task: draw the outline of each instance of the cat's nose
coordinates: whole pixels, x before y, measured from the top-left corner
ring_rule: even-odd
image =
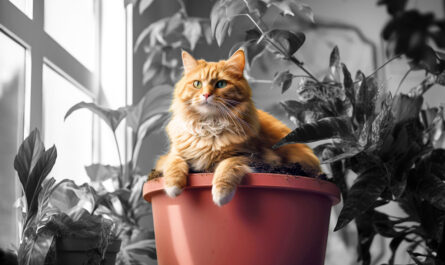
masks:
[[[207,100],[208,98],[211,94],[207,93],[202,95],[204,96],[203,97]]]

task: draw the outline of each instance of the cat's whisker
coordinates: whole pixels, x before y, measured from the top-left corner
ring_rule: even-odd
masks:
[[[246,128],[240,123],[243,123],[246,127],[250,128],[250,125],[247,123],[242,119],[233,113],[233,111],[224,104],[225,103],[220,101],[219,104],[231,118],[238,130],[242,131],[243,135],[246,136],[248,136],[247,135],[244,128]]]

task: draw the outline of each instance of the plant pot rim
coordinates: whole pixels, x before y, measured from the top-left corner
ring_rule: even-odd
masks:
[[[267,173],[250,173],[245,176],[238,188],[242,189],[249,188],[274,189],[291,190],[315,193],[326,196],[331,200],[332,205],[337,205],[340,201],[340,192],[337,186],[331,182],[315,178],[283,174]],[[212,185],[213,173],[192,173],[194,174],[189,174],[185,190],[208,188],[210,189]],[[145,183],[143,187],[143,196],[146,201],[151,202],[151,198],[156,194],[163,192],[163,177],[150,180]]]

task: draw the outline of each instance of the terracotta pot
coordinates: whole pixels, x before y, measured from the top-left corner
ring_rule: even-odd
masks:
[[[178,197],[170,198],[163,192],[163,178],[151,180],[144,184],[143,197],[152,204],[158,261],[159,265],[267,265],[323,265],[324,261],[328,231],[331,206],[337,204],[340,199],[340,193],[337,187],[329,182],[311,178],[278,174],[254,173],[246,176],[237,191],[232,201],[220,208],[212,202],[211,188],[212,174],[191,174],[188,179],[188,185]]]
[[[107,248],[103,262],[98,247],[98,240],[94,239],[82,238],[56,238],[56,248],[55,259],[57,265],[69,265],[92,264],[110,265],[114,265],[116,260],[116,256],[120,249],[121,240],[115,240],[110,242]]]

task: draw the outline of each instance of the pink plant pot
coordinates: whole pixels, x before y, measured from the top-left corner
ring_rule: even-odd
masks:
[[[216,206],[212,200],[211,190],[212,174],[190,174],[188,180],[188,185],[178,197],[170,198],[163,192],[163,178],[158,178],[146,182],[143,189],[143,197],[152,204],[157,252],[159,265],[273,265],[324,265],[331,206],[340,202],[340,192],[334,184],[327,181],[312,178],[278,174],[254,173],[246,176],[231,202],[221,207]]]

